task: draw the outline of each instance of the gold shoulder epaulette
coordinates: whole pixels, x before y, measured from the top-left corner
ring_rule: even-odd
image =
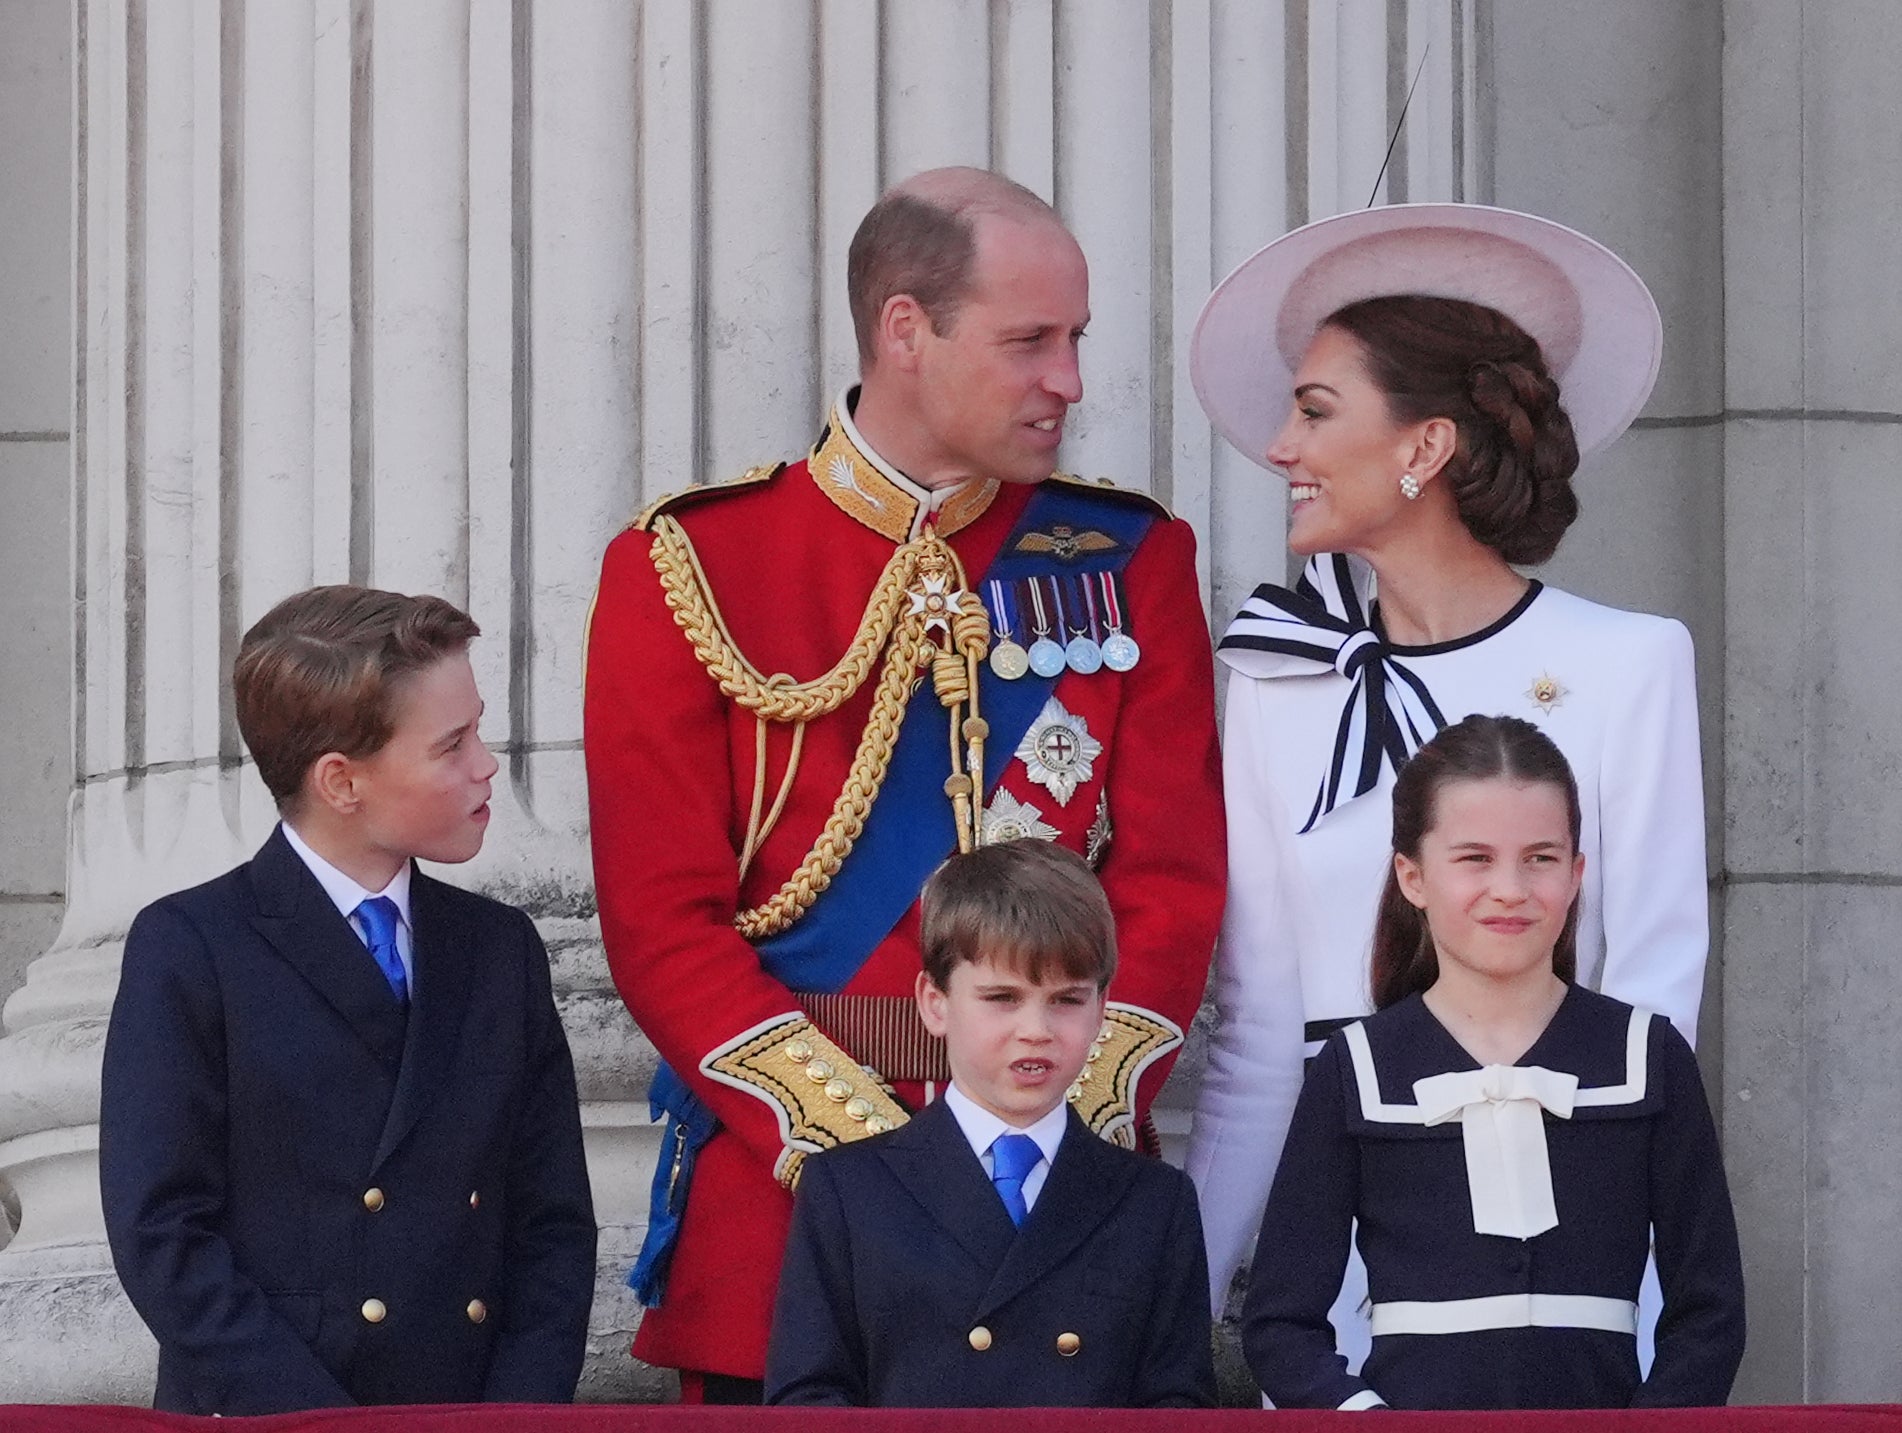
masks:
[[[664,512],[670,512],[741,489],[768,482],[787,465],[781,462],[753,467],[737,477],[716,483],[695,485],[674,493],[664,494],[639,513],[628,526],[635,530],[651,530],[652,520]]]
[[[1110,499],[1133,503],[1150,509],[1165,520],[1173,519],[1174,515],[1167,505],[1142,490],[1119,485],[1107,478],[1089,479],[1059,471],[1052,473],[1048,481],[1079,489]]]
[[[1068,1102],[1096,1135],[1129,1150],[1136,1147],[1135,1111],[1137,1082],[1145,1069],[1157,1059],[1180,1046],[1183,1038],[1181,1028],[1161,1014],[1122,1002],[1108,1002],[1103,1027],[1093,1043],[1084,1070],[1068,1092]]]
[[[774,1173],[787,1190],[794,1189],[806,1155],[888,1130],[906,1122],[909,1117],[873,1071],[862,1066],[799,1012],[790,1012],[744,1032],[703,1058],[699,1068],[709,1077],[750,1093],[773,1108],[784,1145]]]

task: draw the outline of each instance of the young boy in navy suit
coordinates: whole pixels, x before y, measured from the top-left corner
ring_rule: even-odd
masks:
[[[774,1316],[765,1377],[768,1403],[891,1406],[1211,1406],[1214,1395],[1204,1249],[1195,1192],[1182,1172],[1094,1137],[1065,1098],[1093,1076],[1116,957],[1112,914],[1102,888],[1082,858],[1056,844],[1024,839],[951,858],[924,889],[917,1003],[928,1031],[944,1039],[952,1078],[942,1097],[898,1129],[808,1158],[801,1176]]]
[[[104,1058],[99,1158],[107,1233],[121,1283],[160,1344],[156,1408],[196,1414],[258,1414],[328,1405],[571,1400],[581,1367],[594,1282],[596,1238],[571,1059],[552,998],[548,956],[524,912],[424,876],[413,861],[466,862],[481,848],[495,763],[476,732],[482,710],[466,649],[477,625],[444,600],[339,586],[315,588],[281,602],[244,636],[233,672],[238,725],[283,821],[249,864],[148,906],[130,928]]]

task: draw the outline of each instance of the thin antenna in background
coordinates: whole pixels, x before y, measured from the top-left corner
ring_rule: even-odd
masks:
[[[1408,90],[1394,130],[1365,208],[1372,207],[1382,181],[1388,168],[1414,94],[1424,69],[1424,63],[1431,46],[1429,41],[1423,50]]]

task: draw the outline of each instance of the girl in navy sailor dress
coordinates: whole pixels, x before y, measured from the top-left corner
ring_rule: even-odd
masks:
[[[1302,1088],[1260,1232],[1243,1321],[1244,1352],[1261,1386],[1278,1407],[1527,1408],[1718,1405],[1726,1400],[1744,1348],[1743,1287],[1736,1231],[1713,1124],[1691,1050],[1667,1020],[1571,983],[1576,952],[1579,798],[1564,756],[1535,726],[1509,717],[1471,717],[1442,731],[1403,768],[1394,789],[1394,864],[1382,897],[1374,947],[1375,1014],[1330,1035]],[[1367,1268],[1373,1344],[1360,1375],[1349,1374],[1328,1319],[1353,1237]],[[1638,1293],[1653,1235],[1664,1300],[1651,1373],[1641,1381],[1635,1343]]]

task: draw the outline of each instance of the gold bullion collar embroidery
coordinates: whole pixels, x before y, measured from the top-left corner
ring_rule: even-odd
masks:
[[[1067,1092],[1067,1100],[1096,1135],[1129,1150],[1136,1147],[1135,1111],[1137,1085],[1142,1074],[1153,1062],[1182,1045],[1182,1029],[1162,1014],[1131,1004],[1113,1001],[1106,1004],[1104,1024],[1093,1042],[1084,1068]]]
[[[964,484],[943,493],[924,489],[884,461],[859,434],[849,418],[849,391],[835,402],[820,441],[809,456],[809,469],[814,483],[841,511],[894,542],[903,543],[917,538],[926,520],[934,515],[937,533],[947,537],[966,527],[989,508],[1000,486],[996,480]]]

